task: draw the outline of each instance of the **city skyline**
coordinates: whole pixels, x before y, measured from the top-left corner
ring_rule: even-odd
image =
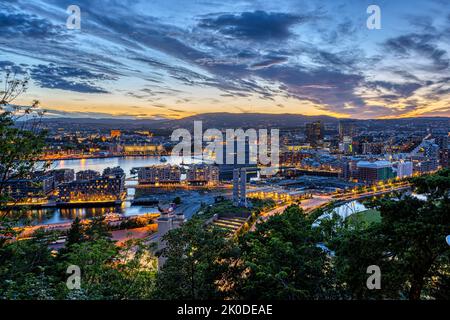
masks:
[[[66,26],[68,4],[55,1],[18,1],[0,3],[0,70],[10,69],[21,76],[30,75],[30,88],[15,103],[25,105],[35,99],[39,100],[50,116],[100,118],[182,118],[195,114],[213,112],[324,115],[349,118],[370,118],[430,116],[450,116],[449,58],[450,12],[445,9],[445,1],[397,1],[359,2],[336,1],[318,4],[313,1],[284,1],[280,3],[236,1],[232,4],[214,1],[199,2],[157,1],[150,3],[130,1],[76,1],[81,11],[81,30],[69,30]],[[381,10],[381,30],[371,30],[366,27],[367,6],[377,4]]]

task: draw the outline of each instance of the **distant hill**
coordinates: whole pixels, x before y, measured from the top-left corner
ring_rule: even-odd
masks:
[[[303,126],[305,123],[320,120],[326,123],[337,123],[339,119],[328,116],[309,116],[294,114],[278,114],[244,113],[240,114],[232,113],[206,113],[179,119],[163,119],[159,120],[149,119],[119,119],[73,118],[56,118],[42,119],[45,124],[52,127],[59,126],[84,127],[91,126],[100,129],[116,128],[129,129],[143,129],[141,128],[164,130],[172,130],[175,128],[192,128],[194,121],[203,121],[203,128],[242,128],[275,127],[282,128]]]
[[[305,123],[320,120],[326,123],[337,123],[340,119],[328,116],[309,116],[294,114],[274,114],[252,113],[206,113],[192,116],[163,123],[163,125],[168,125],[172,127],[187,127],[192,126],[194,121],[202,121],[205,128],[245,128],[272,127],[276,127],[280,128],[285,127],[296,127],[304,125]]]
[[[275,114],[253,113],[227,113],[208,113],[191,116],[179,119],[118,119],[72,118],[55,118],[43,119],[43,122],[49,127],[56,128],[69,126],[74,129],[84,129],[88,128],[109,129],[136,130],[143,129],[155,131],[166,131],[178,128],[183,128],[192,129],[194,121],[203,121],[203,129],[212,128],[269,128],[273,127],[278,128],[295,128],[302,127],[307,123],[320,120],[329,125],[337,125],[342,118],[337,118],[329,116],[310,116],[295,114]],[[424,124],[434,122],[450,123],[450,118],[440,117],[419,118],[381,119],[355,120],[362,124],[379,126],[388,125],[395,123],[400,124]]]

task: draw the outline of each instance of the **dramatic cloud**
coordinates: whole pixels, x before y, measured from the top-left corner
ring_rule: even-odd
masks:
[[[262,11],[256,11],[254,12],[244,12],[240,14],[224,14],[214,18],[204,18],[199,25],[201,27],[216,30],[224,35],[228,35],[239,38],[243,38],[255,40],[270,40],[268,39],[282,40],[288,38],[291,34],[290,27],[305,20],[308,18],[292,14],[282,13],[269,13]]]
[[[47,20],[39,18],[34,15],[26,14],[9,14],[0,12],[0,32],[2,37],[7,38],[12,38],[23,37],[32,38],[36,40],[44,38],[52,38],[60,36],[62,31],[62,27],[58,27],[54,25]]]
[[[436,34],[409,34],[386,40],[385,45],[386,49],[397,54],[402,57],[403,56],[409,57],[413,54],[417,54],[431,60],[435,68],[439,70],[447,69],[449,66],[449,59],[445,50],[441,49],[434,43],[437,39]]]
[[[115,78],[101,74],[94,74],[88,71],[77,68],[56,66],[51,64],[49,65],[40,65],[36,66],[31,69],[31,78],[35,81],[42,87],[56,89],[69,90],[84,93],[107,93],[108,91],[96,86],[95,83],[101,80],[112,80]]]
[[[400,83],[402,84],[385,81],[376,81],[368,83],[367,82],[367,86],[374,89],[381,88],[386,89],[394,93],[396,97],[398,96],[405,97],[409,96],[417,89],[422,87],[423,86],[419,83]]]
[[[70,106],[70,112],[87,112],[94,106],[97,113],[132,114],[139,118],[147,114],[174,116],[205,112],[229,110],[245,112],[284,112],[362,117],[397,116],[445,111],[449,102],[449,55],[450,13],[435,1],[415,1],[411,4],[386,5],[382,7],[383,30],[368,30],[365,25],[367,16],[365,3],[339,0],[320,3],[310,0],[283,0],[279,2],[236,0],[231,3],[217,0],[193,1],[171,0],[170,5],[163,1],[76,1],[81,9],[81,30],[66,30],[67,4],[56,0],[18,1],[0,2],[0,70],[10,69],[18,73],[29,72],[33,85],[27,93],[62,112]],[[85,93],[90,93],[84,100],[78,98]],[[132,110],[129,105],[136,105],[140,111]],[[55,90],[41,92],[42,88]],[[390,23],[395,20],[395,29]]]

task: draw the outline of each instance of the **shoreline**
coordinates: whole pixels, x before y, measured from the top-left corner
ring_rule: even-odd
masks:
[[[74,160],[83,160],[96,159],[117,158],[123,158],[128,157],[132,158],[139,157],[166,157],[171,155],[109,155],[107,156],[92,156],[80,157],[82,156],[76,157],[64,157],[53,159],[42,159],[36,160],[42,162],[53,161]]]

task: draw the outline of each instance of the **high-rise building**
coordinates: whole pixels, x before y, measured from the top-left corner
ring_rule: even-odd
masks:
[[[341,120],[339,123],[339,137],[340,141],[344,141],[344,137],[348,137],[351,138],[354,136],[355,128],[355,121],[353,120]]]
[[[233,204],[234,206],[238,206],[239,204],[239,195],[240,197],[239,188],[239,182],[240,176],[239,169],[234,169],[233,172]]]
[[[239,169],[234,169],[233,172],[233,205],[236,206],[241,206],[246,207],[247,205],[246,194],[246,183],[247,177],[246,170],[245,168],[241,168]]]
[[[246,189],[247,175],[245,167],[240,170],[240,197],[239,206],[246,207],[247,207],[247,196]]]
[[[362,154],[382,154],[384,153],[385,143],[381,142],[366,142],[362,144]]]
[[[178,226],[174,223],[175,216],[173,212],[173,208],[169,207],[168,209],[162,209],[160,215],[157,220],[158,228],[157,246],[160,253],[167,245],[166,241],[164,241],[164,235],[168,233],[171,230]],[[158,257],[158,269],[161,269],[165,263],[168,258],[161,253]]]
[[[306,124],[305,137],[306,135],[306,141],[310,143],[314,147],[323,145],[324,133],[324,125],[321,121],[317,121],[315,122]]]

